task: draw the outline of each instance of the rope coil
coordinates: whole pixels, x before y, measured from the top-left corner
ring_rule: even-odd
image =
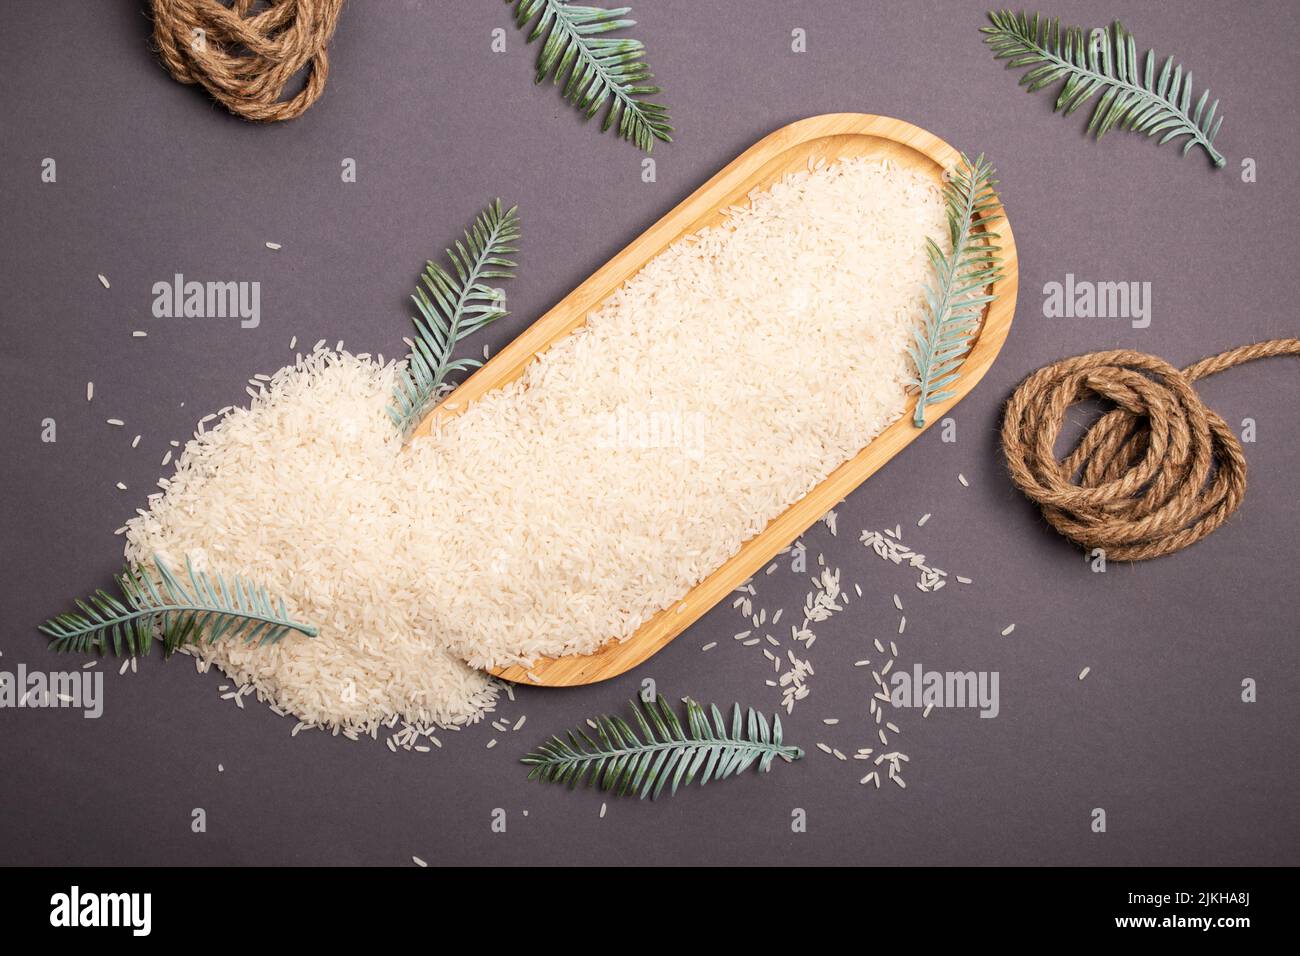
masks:
[[[1158,357],[1125,349],[1074,356],[1040,369],[1024,380],[1009,400],[1003,423],[1002,443],[1013,482],[1041,508],[1047,521],[1060,533],[1088,549],[1101,548],[1111,560],[1140,561],[1181,550],[1216,530],[1239,506],[1246,490],[1246,459],[1237,437],[1220,416],[1204,405],[1192,386],[1193,381],[1253,360],[1284,355],[1300,356],[1300,338],[1272,340],[1232,349],[1196,362],[1181,371]],[[1093,424],[1069,454],[1058,460],[1054,450],[1070,406],[1091,399],[1103,399],[1116,405]]]
[[[296,118],[320,98],[330,71],[326,51],[341,12],[342,0],[266,0],[265,9],[251,13],[258,0],[153,0],[154,40],[161,60],[174,78],[184,84],[199,84],[234,114],[253,121],[270,122]],[[287,100],[280,100],[295,75],[307,69],[304,87]]]

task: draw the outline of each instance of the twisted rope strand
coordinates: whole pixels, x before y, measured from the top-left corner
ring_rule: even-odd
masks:
[[[199,84],[233,113],[251,121],[270,122],[296,118],[314,103],[323,92],[329,71],[326,49],[335,29],[343,0],[266,0],[266,8],[252,14],[256,0],[153,0],[154,38],[159,56],[174,78],[184,84]],[[303,88],[287,100],[280,99],[294,76],[306,68],[308,72]]]
[[[1181,550],[1216,530],[1239,507],[1246,489],[1246,460],[1239,440],[1227,423],[1200,400],[1191,383],[1249,361],[1276,356],[1300,356],[1300,338],[1285,338],[1239,347],[1201,360],[1180,371],[1158,357],[1125,349],[1074,356],[1040,369],[1022,382],[1007,404],[1001,439],[1012,479],[1022,492],[1041,507],[1046,520],[1060,533],[1088,549],[1101,548],[1111,560],[1140,561]],[[1057,460],[1054,450],[1070,406],[1097,397],[1116,406],[1095,422],[1069,454]]]

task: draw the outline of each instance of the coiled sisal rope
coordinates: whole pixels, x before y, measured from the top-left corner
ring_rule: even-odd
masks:
[[[253,121],[269,122],[296,118],[320,97],[328,77],[327,46],[333,34],[343,0],[265,0],[264,8],[251,13],[258,0],[152,0],[155,44],[166,69],[181,83],[201,85],[234,114]],[[308,70],[303,88],[288,99],[280,100],[293,77],[304,69]]]
[[[1205,358],[1180,371],[1156,356],[1125,350],[1091,353],[1063,360],[1034,372],[1019,386],[1008,403],[1002,429],[1002,443],[1013,480],[1060,533],[1088,549],[1101,548],[1109,560],[1136,561],[1172,553],[1193,544],[1219,527],[1240,504],[1246,489],[1246,460],[1239,440],[1224,420],[1202,403],[1191,385],[1195,380],[1256,359],[1286,355],[1300,356],[1300,339],[1288,338],[1248,345]],[[1071,405],[1093,398],[1111,401],[1116,407],[1097,420],[1065,459],[1056,459],[1054,448]]]

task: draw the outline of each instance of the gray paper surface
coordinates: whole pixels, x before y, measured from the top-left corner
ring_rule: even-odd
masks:
[[[1001,405],[1023,376],[1057,357],[1118,346],[1156,353],[1179,365],[1234,345],[1300,332],[1295,303],[1297,4],[1288,1],[1233,4],[1072,0],[1053,11],[1090,26],[1119,14],[1141,43],[1175,54],[1222,98],[1225,169],[1121,131],[1090,143],[1084,114],[1053,116],[1049,92],[1026,96],[981,43],[981,4],[642,0],[633,11],[678,134],[654,150],[655,182],[643,182],[642,153],[584,124],[551,85],[532,85],[534,57],[502,2],[352,2],[342,12],[325,96],[299,120],[266,128],[245,123],[169,77],[150,54],[147,12],[138,4],[52,2],[9,4],[0,34],[0,372],[4,393],[1,671],[78,669],[83,659],[49,654],[34,627],[119,569],[122,538],[112,535],[152,489],[168,439],[185,439],[200,416],[245,399],[245,379],[291,361],[289,338],[401,354],[414,278],[493,196],[521,205],[521,274],[509,286],[511,315],[482,336],[496,350],[748,145],[789,121],[834,110],[896,115],[995,162],[1020,253],[1020,303],[1009,340],[988,376],[955,411],[956,442],[932,429],[843,503],[835,538],[819,525],[805,541],[865,594],[818,631],[810,694],[785,721],[787,737],[809,751],[805,760],[649,804],[528,783],[516,759],[548,735],[625,706],[645,678],[671,696],[776,708],[772,664],[731,637],[748,626],[726,601],[640,669],[609,683],[569,691],[525,688],[500,713],[529,720],[518,734],[483,726],[443,735],[444,749],[421,755],[304,732],[252,701],[243,711],[218,695],[221,676],[148,658],[132,676],[103,661],[103,716],[92,721],[69,709],[0,708],[0,863],[406,864],[414,854],[432,863],[1295,864],[1300,843],[1297,542],[1297,365],[1290,360],[1254,364],[1200,383],[1198,391],[1239,432],[1253,420],[1248,496],[1238,514],[1211,538],[1176,556],[1096,573],[1009,484],[996,439]],[[874,746],[867,713],[873,638],[899,642],[898,667],[999,673],[998,717],[957,709],[895,714],[908,787],[859,785],[871,766],[818,751]],[[260,321],[154,319],[151,287],[174,276],[261,282]],[[1044,317],[1044,285],[1075,280],[1150,282],[1150,321]],[[861,529],[895,527],[935,565],[974,581],[923,595],[911,570],[883,562],[857,542]],[[760,606],[798,616],[810,583],[785,567],[758,582]],[[41,182],[43,159],[56,160],[57,182]],[[356,160],[357,182],[341,182],[341,163]],[[43,419],[56,421],[57,442],[42,442]],[[792,53],[793,30],[805,30],[807,52]],[[494,29],[505,30],[506,53],[491,51]],[[194,809],[205,810],[206,833],[192,832]],[[1244,680],[1256,683],[1257,702],[1242,702]],[[895,592],[908,618],[899,637]]]

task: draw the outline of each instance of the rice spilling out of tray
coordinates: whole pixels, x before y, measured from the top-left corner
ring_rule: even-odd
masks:
[[[419,613],[418,591],[440,585],[427,579],[416,565],[407,484],[400,479],[401,441],[384,411],[394,384],[395,366],[321,348],[276,373],[248,409],[235,409],[186,444],[175,474],[147,512],[127,523],[126,558],[139,563],[157,552],[174,568],[183,568],[187,556],[197,569],[246,576],[285,601],[292,616],[320,628],[315,639],[296,634],[264,647],[224,638],[192,649],[241,685],[250,684],[281,708],[314,725],[369,733],[394,714],[414,724],[456,724],[477,720],[496,697],[495,681],[452,656]]]
[[[293,635],[271,648],[220,640],[195,652],[309,723],[364,731],[395,714],[414,722],[455,723],[476,720],[492,703],[497,688],[476,667],[529,662],[538,656],[590,652],[612,637],[625,638],[654,613],[670,605],[903,413],[911,366],[905,348],[921,315],[928,272],[924,238],[946,235],[942,197],[935,181],[894,165],[857,158],[792,174],[729,212],[723,222],[672,244],[593,312],[586,325],[542,354],[515,383],[491,393],[404,450],[384,412],[394,383],[395,366],[320,348],[274,375],[248,409],[233,410],[187,446],[162,497],[127,526],[127,558],[139,561],[153,553],[255,578],[321,631],[315,639]]]

